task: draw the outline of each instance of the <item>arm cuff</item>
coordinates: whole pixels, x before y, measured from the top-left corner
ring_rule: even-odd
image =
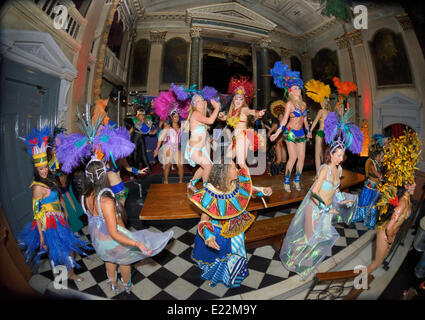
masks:
[[[201,238],[205,241],[214,236],[214,229],[212,224],[208,221],[203,221],[198,223],[198,233]]]

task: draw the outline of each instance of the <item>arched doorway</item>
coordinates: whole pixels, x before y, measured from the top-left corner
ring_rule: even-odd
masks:
[[[384,135],[387,137],[392,137],[396,138],[400,136],[403,136],[405,131],[410,130],[413,132],[415,132],[415,130],[406,124],[397,123],[388,126],[384,128]]]
[[[203,60],[202,83],[203,86],[211,86],[223,94],[227,94],[228,85],[231,77],[236,75],[249,76],[252,80],[252,62],[251,49],[249,45],[245,44],[212,40],[204,40],[203,47]]]

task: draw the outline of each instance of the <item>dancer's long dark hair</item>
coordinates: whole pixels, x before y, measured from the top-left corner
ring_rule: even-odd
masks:
[[[383,215],[380,216],[380,220],[378,220],[378,224],[382,224],[386,222],[387,220],[391,219],[392,216],[396,207],[390,204],[389,203],[387,212]],[[396,195],[398,196],[399,202],[401,198],[404,194],[405,194],[407,189],[403,186],[402,187],[398,187],[397,190]]]
[[[86,199],[89,196],[93,195],[93,204],[92,202],[93,208],[97,205],[97,197],[100,191],[105,188],[109,188],[110,186],[106,171],[99,176],[99,179],[96,174],[96,171],[103,168],[103,165],[101,161],[92,161],[86,168],[87,173],[92,173],[93,179],[93,183],[89,178],[85,176],[85,184],[83,194]],[[101,197],[107,197],[113,200],[115,204],[117,211],[121,216],[125,224],[127,221],[127,216],[124,208],[122,204],[118,201],[116,199],[113,194],[109,192],[105,192]]]
[[[39,173],[37,168],[35,167],[34,166],[33,176],[33,180],[36,182],[40,182],[48,186],[49,188],[50,189],[59,192],[59,181],[56,175],[49,170],[48,169],[48,174],[46,178],[42,178]]]

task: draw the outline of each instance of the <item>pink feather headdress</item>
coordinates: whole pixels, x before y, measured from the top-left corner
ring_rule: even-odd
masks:
[[[190,103],[190,99],[182,102],[177,100],[177,98],[173,90],[171,88],[167,91],[163,91],[154,99],[153,104],[154,112],[159,116],[162,121],[166,121],[167,117],[176,112],[180,115],[182,119],[186,119],[188,115],[189,111]]]

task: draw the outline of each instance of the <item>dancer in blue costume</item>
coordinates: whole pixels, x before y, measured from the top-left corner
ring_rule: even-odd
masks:
[[[344,158],[345,151],[347,147],[354,153],[361,153],[363,137],[359,128],[347,120],[351,114],[339,121],[337,113],[330,113],[325,120],[325,141],[331,144],[326,153],[327,157],[326,163],[321,166],[315,181],[299,207],[285,236],[280,253],[280,258],[285,268],[298,274],[305,280],[331,252],[332,247],[340,236],[332,224],[337,223],[350,223],[357,206],[358,195],[339,192],[340,178],[343,170],[340,165]]]
[[[363,222],[368,229],[374,229],[378,219],[379,211],[376,205],[380,197],[380,194],[378,188],[379,183],[382,182],[383,176],[383,169],[382,164],[384,155],[382,140],[372,145],[369,152],[370,157],[365,164],[365,171],[367,180],[365,181],[363,190],[360,195],[357,209],[352,222]]]
[[[268,196],[272,194],[271,188],[254,187],[248,172],[243,168],[238,171],[233,161],[231,164],[214,164],[210,176],[209,182],[206,186],[195,193],[189,198],[195,205],[203,211],[196,236],[192,257],[202,271],[201,278],[208,281],[212,287],[222,282],[228,288],[238,287],[248,275],[246,252],[244,243],[245,239],[244,231],[256,220],[246,209],[252,195],[261,196]]]
[[[52,268],[59,265],[65,265],[68,271],[68,277],[76,281],[82,281],[83,279],[75,275],[73,269],[74,267],[81,268],[73,257],[73,251],[82,255],[86,255],[82,249],[91,249],[86,242],[79,239],[75,236],[65,219],[60,201],[57,182],[48,168],[47,154],[48,140],[51,131],[49,127],[45,127],[40,131],[35,129],[27,136],[26,141],[29,153],[33,156],[34,164],[34,179],[30,186],[33,190],[33,206],[34,218],[32,222],[28,223],[24,229],[17,237],[18,243],[21,248],[25,249],[24,256],[27,262],[36,270],[39,264],[41,256],[47,252],[49,257],[49,261]]]
[[[130,141],[128,133],[124,128],[112,129],[106,126],[99,130],[99,126],[103,119],[98,119],[95,124],[85,122],[81,115],[77,113],[84,135],[76,134],[61,137],[57,150],[57,157],[62,166],[62,171],[69,172],[83,160],[90,156],[91,159],[86,166],[85,175],[87,179],[82,201],[83,208],[89,219],[88,227],[92,243],[99,257],[105,262],[108,279],[112,291],[116,293],[120,288],[117,282],[117,264],[120,264],[121,278],[126,293],[131,293],[131,271],[130,264],[154,255],[162,251],[173,235],[172,231],[161,233],[156,233],[146,230],[131,232],[125,226],[126,215],[122,203],[116,199],[114,192],[110,189],[105,162],[126,157],[134,150],[134,144]]]
[[[312,137],[307,119],[307,105],[302,99],[302,94],[303,82],[297,71],[291,71],[288,66],[278,61],[270,71],[276,86],[285,90],[285,95],[289,96],[285,108],[284,118],[279,123],[278,129],[269,137],[272,142],[283,132],[283,138],[286,142],[289,158],[286,164],[285,171],[284,182],[283,187],[286,192],[291,192],[290,185],[291,173],[296,161],[296,172],[294,181],[294,185],[297,191],[301,191],[301,177],[304,165],[306,145],[306,141]],[[304,131],[304,126],[307,131]]]

